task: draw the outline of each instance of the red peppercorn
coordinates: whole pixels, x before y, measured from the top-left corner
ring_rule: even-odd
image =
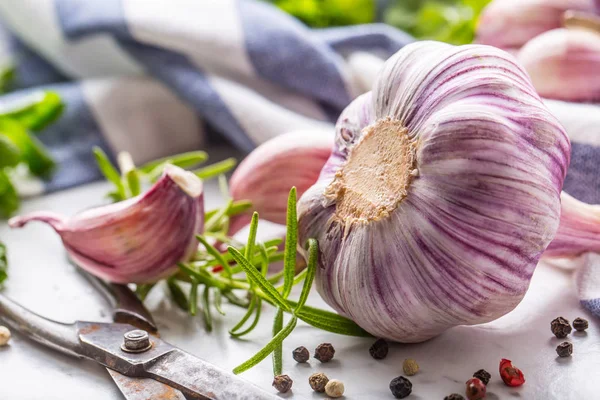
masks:
[[[525,383],[525,379],[522,371],[514,366],[511,361],[503,358],[500,362],[499,369],[500,375],[502,379],[507,386],[515,387],[523,385]]]
[[[470,378],[466,383],[466,395],[469,400],[478,400],[484,398],[486,395],[486,385],[478,378]]]

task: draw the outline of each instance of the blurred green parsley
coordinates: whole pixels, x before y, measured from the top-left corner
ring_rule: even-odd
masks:
[[[29,173],[39,177],[46,178],[50,176],[56,165],[51,157],[38,139],[34,136],[33,132],[38,132],[57,119],[62,113],[64,106],[58,94],[50,91],[40,91],[14,101],[7,101],[0,99],[0,218],[8,218],[18,209],[20,202],[13,180],[15,169],[25,166]],[[10,86],[10,81],[14,75],[14,69],[10,66],[0,69],[0,92]]]
[[[312,27],[324,27],[359,24],[380,21],[396,27],[412,35],[416,38],[441,41],[453,44],[467,44],[473,41],[477,22],[480,12],[491,0],[341,0],[268,0],[277,6]],[[377,8],[382,8],[378,18]]]

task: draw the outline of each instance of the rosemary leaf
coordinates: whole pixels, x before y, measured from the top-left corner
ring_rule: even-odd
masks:
[[[282,292],[282,297],[287,298],[292,289],[296,265],[296,250],[298,230],[297,226],[296,203],[296,188],[293,186],[289,193],[287,209],[286,226],[286,236],[284,256],[284,284]]]
[[[250,306],[248,307],[247,311],[240,321],[229,331],[230,335],[235,336],[237,331],[243,327],[246,322],[247,322],[254,312],[259,299],[257,295],[252,295],[250,302]]]
[[[261,243],[260,245],[259,243],[259,251],[261,258],[261,266],[260,271],[263,276],[263,277],[267,277],[269,265],[269,257],[268,250],[264,244],[265,243]]]
[[[167,280],[167,285],[171,293],[171,295],[176,305],[181,309],[187,312],[189,308],[188,299],[179,285],[172,277]]]
[[[232,291],[228,290],[222,290],[222,295],[232,304],[242,308],[248,308],[250,304],[249,301],[244,300],[236,296]]]
[[[220,315],[224,316],[226,315],[224,311],[222,309],[222,294],[221,290],[217,289],[216,288],[214,295],[214,305],[215,309]]]
[[[207,180],[226,173],[230,171],[237,163],[236,158],[229,158],[217,163],[192,171],[194,173],[200,178],[204,180]]]
[[[286,311],[291,313],[291,308],[283,297],[267,279],[251,264],[248,261],[238,250],[230,246],[228,250],[239,266],[241,266],[246,273],[249,280],[253,281],[265,294],[272,302]]]
[[[210,309],[210,301],[209,297],[210,293],[210,289],[208,285],[206,285],[203,292],[202,300],[202,304],[204,317],[205,327],[208,332],[212,332],[212,315]]]
[[[156,173],[155,170],[159,169],[158,175],[162,174],[162,170],[166,164],[171,164],[183,168],[190,168],[202,163],[208,159],[207,153],[203,151],[192,151],[165,158],[158,159],[145,164],[138,169],[145,174],[149,174]]]
[[[7,255],[6,246],[4,243],[0,242],[0,285],[1,287],[3,283],[8,277],[7,271],[8,267]]]
[[[254,212],[251,220],[247,244],[245,250],[245,256],[248,260],[249,258],[254,255],[254,248],[255,244],[258,225],[258,213]]]
[[[297,304],[295,309],[295,313],[298,313],[304,306],[310,292],[315,275],[318,256],[318,244],[317,240],[312,238],[308,240],[308,247],[309,257],[307,266],[304,271],[306,271],[306,275],[300,297]]]
[[[297,319],[294,315],[292,317],[286,326],[268,343],[252,357],[243,363],[238,366],[233,370],[234,374],[239,374],[251,368],[259,363],[267,357],[274,350],[276,346],[280,345],[287,336],[292,332],[295,327],[297,323]]]
[[[275,346],[272,354],[273,368],[273,372],[274,376],[280,375],[282,372],[283,359],[282,348],[282,344],[280,343]],[[283,326],[283,310],[280,308],[278,308],[274,318],[272,334],[273,332],[273,338],[282,330]]]
[[[239,338],[251,332],[257,325],[260,319],[262,307],[262,299],[258,298],[256,307],[255,308],[255,316],[253,321],[251,325],[245,330],[241,332],[238,332],[230,335],[235,338]]]
[[[192,316],[195,316],[197,313],[198,282],[197,280],[194,276],[190,276],[191,281],[191,285],[189,299],[189,311]]]
[[[141,192],[141,185],[140,178],[138,170],[134,168],[127,172],[125,176],[128,188],[132,197],[138,196]]]
[[[229,190],[229,186],[227,181],[227,177],[224,175],[219,175],[218,180],[219,188],[222,195],[225,199],[227,199],[231,198]]]
[[[228,211],[233,204],[233,200],[229,200],[226,205],[215,214],[209,219],[206,219],[205,227],[205,231],[219,231],[219,227],[223,218],[227,216]]]
[[[209,254],[216,259],[221,266],[222,266],[226,276],[230,278],[232,277],[232,272],[228,262],[226,261],[221,252],[220,252],[204,238],[198,234],[197,236],[196,236],[198,240],[206,249]]]
[[[154,283],[150,284],[141,284],[136,286],[136,288],[135,292],[138,298],[142,301],[144,301],[149,293],[155,285]]]
[[[252,207],[252,202],[245,200],[235,201],[232,205],[227,212],[227,216],[231,217],[242,213],[246,211]],[[222,209],[218,209],[210,210],[205,213],[205,219],[207,220],[213,217],[213,216]]]
[[[330,332],[348,336],[365,337],[371,337],[371,335],[360,327],[353,321],[338,314],[304,305],[300,310],[295,313],[298,318],[312,326]],[[298,303],[288,300],[288,304],[296,308]]]
[[[99,147],[94,147],[93,152],[96,159],[96,162],[100,170],[107,180],[114,184],[116,188],[116,192],[114,194],[113,199],[117,199],[117,196],[119,201],[126,199],[125,187],[122,181],[119,173],[114,166],[113,166],[105,152]]]

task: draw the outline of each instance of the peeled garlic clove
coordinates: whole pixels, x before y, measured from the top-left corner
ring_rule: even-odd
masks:
[[[600,33],[582,29],[556,29],[551,31],[544,33],[528,42],[518,54],[518,58],[529,74],[536,89],[541,96],[548,98],[575,101],[591,101],[600,99],[600,81],[597,77],[600,67]]]
[[[478,43],[490,45],[506,49],[518,49],[531,39],[546,31],[561,27],[563,15],[567,10],[584,11],[594,12],[595,7],[592,0],[494,0],[483,11],[477,24],[476,39]]]
[[[198,243],[194,235],[202,232],[204,221],[204,205],[202,181],[193,174],[178,167],[169,165],[160,179],[145,193],[137,197],[121,202],[84,211],[70,218],[47,212],[39,212],[13,218],[8,222],[12,228],[19,228],[31,221],[40,221],[48,224],[59,234],[70,257],[82,268],[103,279],[118,283],[142,283],[153,282],[170,275],[177,269],[176,262],[187,260],[196,251]]]
[[[335,147],[317,183],[304,194],[299,202],[299,244],[315,237],[319,242],[320,257],[316,277],[317,290],[328,304],[375,336],[402,342],[419,342],[434,337],[450,327],[488,322],[508,313],[521,301],[540,257],[554,236],[559,224],[561,190],[569,161],[570,143],[563,129],[541,101],[525,72],[509,54],[493,47],[480,45],[454,46],[433,42],[418,42],[406,46],[385,63],[372,92],[357,99],[347,108],[337,125]]]
[[[261,218],[277,223],[285,224],[288,194],[291,187],[296,186],[299,195],[316,182],[323,166],[331,153],[333,145],[333,132],[316,130],[314,131],[297,131],[275,137],[257,148],[241,163],[234,173],[230,181],[230,191],[234,200],[250,200],[253,205],[252,209],[258,212]],[[231,223],[230,234],[234,233],[246,225],[250,219],[248,215],[233,217]]]

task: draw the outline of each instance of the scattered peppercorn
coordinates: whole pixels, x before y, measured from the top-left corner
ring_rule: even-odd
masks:
[[[311,387],[315,392],[319,392],[321,393],[325,391],[325,387],[329,381],[328,377],[325,374],[321,373],[313,373],[309,378],[309,383]]]
[[[4,326],[0,326],[0,347],[7,345],[11,337],[11,333],[9,329]]]
[[[389,348],[388,343],[385,339],[377,339],[369,349],[369,352],[372,357],[379,360],[381,359],[385,359],[387,356]]]
[[[465,398],[461,395],[455,393],[445,397],[444,400],[465,400]]]
[[[288,392],[291,388],[293,383],[292,379],[287,375],[279,375],[275,376],[273,381],[272,386],[276,388],[280,393],[284,393]]]
[[[343,396],[344,392],[344,384],[340,381],[336,379],[332,379],[326,384],[325,388],[325,392],[329,397],[336,398]]]
[[[315,350],[314,357],[318,360],[323,363],[329,362],[333,358],[335,353],[335,349],[333,347],[330,343],[321,343]]]
[[[400,376],[395,378],[391,381],[389,386],[391,391],[395,398],[401,399],[406,397],[410,395],[412,391],[412,384],[406,377]]]
[[[466,395],[468,400],[478,400],[484,398],[486,395],[486,385],[478,378],[470,378],[466,383]]]
[[[551,325],[551,330],[554,335],[558,338],[564,338],[571,333],[572,329],[570,324],[568,320],[562,317],[557,317],[556,319],[552,320]]]
[[[585,319],[577,317],[573,322],[573,329],[574,327],[577,331],[582,332],[586,330],[589,326],[588,321]]]
[[[472,376],[479,379],[487,386],[491,378],[491,374],[486,371],[487,370],[481,369],[472,374],[474,375]]]
[[[514,366],[511,361],[506,359],[501,359],[499,367],[499,372],[504,383],[508,386],[515,387],[523,385],[525,383],[525,379],[522,371]]]
[[[561,357],[568,357],[572,355],[573,351],[573,347],[572,343],[565,341],[557,346],[556,350],[557,354]]]
[[[300,346],[293,350],[293,358],[296,362],[301,363],[305,363],[309,360],[310,354],[307,348],[303,346]]]
[[[415,360],[410,358],[409,359],[405,359],[403,363],[403,369],[404,373],[408,376],[412,376],[416,374],[419,370],[419,366]]]

